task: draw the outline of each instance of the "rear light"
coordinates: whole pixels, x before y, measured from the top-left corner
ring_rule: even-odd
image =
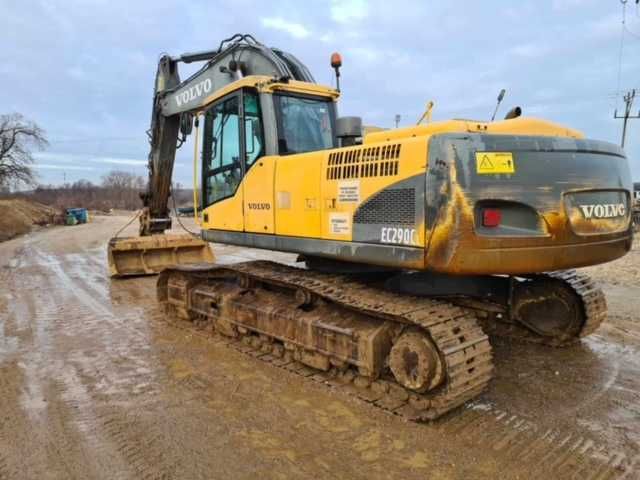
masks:
[[[501,211],[498,209],[488,209],[483,209],[482,223],[484,227],[496,227],[500,225],[501,221]]]

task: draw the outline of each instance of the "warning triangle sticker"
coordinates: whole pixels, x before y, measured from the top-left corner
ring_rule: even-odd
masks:
[[[476,173],[492,175],[497,174],[515,174],[515,164],[513,158],[513,154],[510,152],[475,152],[476,166]]]
[[[483,170],[490,170],[494,169],[494,166],[491,161],[487,155],[484,155],[481,161],[479,168]]]

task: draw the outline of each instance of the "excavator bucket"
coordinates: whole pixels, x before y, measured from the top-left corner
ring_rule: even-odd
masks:
[[[157,274],[167,267],[179,265],[203,263],[212,263],[215,258],[208,243],[196,237],[186,234],[159,234],[155,235],[134,237],[118,237],[110,239],[108,247],[108,260],[110,275],[114,277]]]

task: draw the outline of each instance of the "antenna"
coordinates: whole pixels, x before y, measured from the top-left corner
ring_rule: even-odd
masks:
[[[416,125],[420,125],[425,119],[427,123],[431,123],[431,116],[434,105],[435,105],[433,101],[429,101],[426,105],[426,108],[424,112],[420,118],[417,122]]]
[[[501,89],[501,90],[497,98],[497,104],[495,108],[494,112],[491,118],[492,123],[493,122],[497,113],[499,107],[505,95],[506,91],[505,89]]]

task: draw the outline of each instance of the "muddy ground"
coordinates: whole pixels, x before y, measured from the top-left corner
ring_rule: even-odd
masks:
[[[46,229],[0,244],[0,479],[170,478],[379,478],[428,479],[560,478],[593,479],[640,478],[640,247],[624,258],[609,265],[587,269],[603,283],[610,302],[609,322],[593,336],[565,350],[493,340],[498,372],[488,391],[476,401],[433,424],[410,424],[331,389],[265,364],[204,337],[165,323],[154,299],[154,277],[112,281],[107,277],[105,247],[107,239],[126,221],[126,217],[97,217],[92,224]],[[217,257],[225,262],[261,257],[291,262],[292,256],[215,245]]]

